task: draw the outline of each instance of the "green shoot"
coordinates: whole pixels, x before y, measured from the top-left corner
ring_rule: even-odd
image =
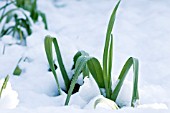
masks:
[[[57,40],[55,39],[57,38],[53,38],[53,42],[55,49],[57,58],[61,72],[65,83],[66,89],[67,91],[69,89],[70,81],[69,79],[65,68],[63,62],[60,51]]]
[[[0,93],[0,98],[1,98],[3,90],[6,88],[8,80],[9,80],[9,75],[6,76],[1,88]]]
[[[109,99],[99,99],[95,102],[95,106],[100,103],[105,103],[110,106],[114,109],[118,109],[117,105],[112,101],[116,101],[117,98],[124,81],[132,65],[133,65],[133,75],[134,79],[133,84],[133,93],[131,101],[131,106],[135,107],[136,103],[139,98],[138,89],[138,70],[139,64],[137,59],[132,57],[129,58],[122,69],[118,79],[118,83],[115,88],[116,89],[112,89],[112,72],[113,52],[113,37],[112,32],[116,16],[116,14],[118,7],[120,3],[120,0],[119,0],[114,9],[111,15],[108,26],[106,35],[106,39],[104,48],[103,57],[103,65],[100,64],[99,60],[94,57],[89,56],[89,54],[84,51],[80,51],[76,53],[73,59],[74,63],[72,67],[72,71],[74,68],[74,74],[71,80],[71,82],[68,78],[68,76],[64,66],[59,48],[57,40],[55,38],[48,36],[46,36],[45,41],[45,48],[48,61],[50,65],[50,67],[54,75],[59,89],[59,85],[56,73],[54,67],[52,51],[52,42],[54,45],[55,49],[57,58],[62,75],[64,79],[66,88],[68,91],[67,97],[64,105],[68,105],[72,94],[76,84],[78,78],[81,73],[83,74],[83,77],[88,76],[90,72],[92,76],[96,82],[100,90],[101,94],[107,98]]]
[[[65,103],[65,105],[69,105],[68,104],[70,100],[70,98],[72,94],[74,88],[77,81],[78,77],[79,76],[81,72],[84,68],[87,62],[90,58],[91,57],[81,56],[77,59],[77,61],[75,67],[75,72],[71,82],[70,89],[69,89]]]
[[[16,67],[13,72],[13,75],[18,76],[20,76],[22,72],[22,70],[19,66],[19,63],[22,61],[23,57],[21,57],[18,62]]]
[[[22,72],[22,71],[18,65],[17,65],[13,73],[13,75],[20,76],[20,75]]]
[[[56,82],[58,89],[59,94],[61,94],[61,90],[58,80],[57,74],[56,74],[54,65],[53,60],[52,48],[52,44],[53,40],[50,36],[46,36],[44,43],[45,49],[46,54],[47,58],[49,64],[53,74],[56,81]]]
[[[49,36],[46,36],[45,39],[44,43],[45,47],[45,50],[47,58],[49,64],[56,81],[58,89],[59,94],[61,94],[61,89],[59,84],[57,75],[55,69],[53,60],[52,45],[53,43],[54,45],[55,51],[57,58],[57,59],[62,76],[63,77],[66,89],[66,92],[68,92],[67,98],[65,102],[65,105],[68,105],[70,98],[74,90],[78,77],[82,71],[84,76],[88,76],[89,72],[86,62],[91,58],[86,56],[88,56],[88,54],[86,52],[82,51],[78,52],[74,57],[73,59],[74,63],[73,67],[72,68],[75,72],[71,80],[68,78],[68,74],[67,73],[62,59],[60,50],[58,44],[57,39],[53,37]]]
[[[84,51],[78,51],[75,55],[73,59],[74,65],[73,63],[72,70],[75,69],[75,65],[77,61],[78,58],[83,55],[84,56],[89,56],[89,54]],[[86,64],[83,70],[82,71],[83,77],[84,79],[87,75],[89,78],[89,70]]]
[[[110,56],[110,57],[109,59],[109,55],[112,55],[113,54],[108,52],[112,52],[112,48],[111,46],[109,49],[109,45],[112,46],[111,34],[113,27],[115,21],[116,15],[117,10],[120,3],[120,0],[115,7],[111,15],[107,30],[106,37],[105,45],[104,49],[103,58],[103,73],[105,85],[106,91],[106,97],[110,98],[110,94],[111,96],[109,89],[110,91],[109,86],[110,88],[109,84],[110,86],[110,81],[107,80],[112,77],[110,76],[112,75],[108,75],[111,74],[111,67],[110,69],[108,68],[109,64],[107,63],[111,62],[113,62],[108,60],[112,60],[112,56]],[[111,63],[110,66],[112,65]],[[109,50],[110,48],[111,50]]]
[[[87,63],[89,70],[95,80],[98,85],[99,88],[105,88],[104,79],[103,75],[103,71],[99,61],[95,58],[94,57],[90,59]]]
[[[135,107],[135,104],[138,99],[139,99],[138,88],[138,64],[139,66],[138,60],[132,57],[130,57],[126,62],[122,69],[122,70],[118,78],[118,83],[115,88],[112,94],[111,99],[115,101],[116,101],[116,99],[118,95],[118,93],[119,93],[125,79],[125,77],[126,77],[129,70],[132,65],[133,65],[133,74],[134,72],[133,77],[134,77],[133,81],[134,79],[133,84],[133,92],[131,102],[131,106]]]
[[[111,34],[113,27],[115,21],[116,15],[117,10],[120,3],[120,0],[116,5],[114,9],[110,18],[106,35],[106,39],[105,44],[103,56],[103,70],[102,68],[99,61],[96,58],[87,56],[85,61],[82,63],[87,63],[87,67],[89,71],[95,80],[98,85],[99,88],[101,89],[105,89],[105,93],[101,90],[100,90],[102,95],[111,100],[116,101],[117,97],[122,86],[125,78],[131,66],[133,65],[133,69],[134,75],[133,74],[134,80],[133,89],[133,93],[131,101],[131,106],[135,107],[136,102],[139,98],[138,89],[138,64],[139,66],[138,60],[132,57],[129,58],[125,64],[119,76],[118,81],[119,81],[115,88],[116,89],[112,89],[112,69],[113,45],[113,35]],[[83,56],[82,54],[78,53],[77,52],[76,58]],[[75,59],[77,65],[78,61],[78,60],[76,61]],[[85,64],[84,65],[85,67]]]

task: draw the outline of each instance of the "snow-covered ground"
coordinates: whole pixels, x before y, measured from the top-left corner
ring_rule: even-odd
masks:
[[[169,71],[170,63],[170,45],[169,47],[170,39],[170,28],[169,30],[170,22],[169,20],[170,16],[170,0],[122,0],[118,11],[113,33],[114,37],[114,43],[113,78],[117,78],[123,65],[127,59],[131,56],[138,58],[140,65],[139,91],[140,97],[140,106],[137,108],[125,107],[119,110],[114,111],[101,108],[91,109],[90,100],[99,95],[99,93],[92,79],[86,80],[79,93],[74,94],[71,98],[70,106],[63,106],[66,95],[56,96],[57,92],[56,84],[53,75],[47,71],[49,67],[45,54],[44,47],[44,36],[49,35],[55,36],[57,37],[62,54],[64,62],[68,71],[69,71],[72,65],[72,59],[74,54],[79,50],[85,50],[92,56],[102,59],[103,48],[105,39],[105,35],[108,22],[110,15],[116,3],[116,0],[59,0],[60,2],[55,4],[49,0],[38,0],[38,8],[46,14],[49,27],[49,31],[45,31],[40,22],[33,26],[33,34],[27,38],[28,45],[27,47],[23,47],[16,45],[10,46],[6,46],[5,53],[4,55],[0,54],[0,79],[4,78],[9,73],[11,86],[8,90],[14,90],[18,93],[18,97],[13,95],[15,101],[13,105],[18,104],[14,109],[7,109],[2,106],[6,101],[0,101],[0,113],[21,113],[25,112],[30,113],[68,112],[76,113],[74,112],[81,113],[89,112],[96,113],[108,112],[123,113],[169,113],[170,101],[169,97],[170,93],[170,69]],[[129,74],[128,80],[124,86],[124,88],[118,100],[119,102],[130,101],[131,89],[130,85],[132,80],[131,74]],[[23,70],[22,76],[13,76],[12,73],[16,66],[18,61],[22,56],[27,57],[26,62],[21,62],[20,66]],[[2,53],[4,45],[10,37],[6,36],[3,41],[0,41],[0,53]],[[63,84],[59,70],[57,70],[61,84]]]

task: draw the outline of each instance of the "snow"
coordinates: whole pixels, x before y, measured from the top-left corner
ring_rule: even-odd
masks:
[[[114,37],[114,43],[113,78],[116,84],[116,79],[120,72],[120,70],[128,57],[133,56],[139,59],[140,67],[139,88],[140,100],[140,104],[137,108],[125,107],[121,109],[112,111],[106,108],[98,107],[94,110],[92,101],[99,96],[99,90],[96,88],[97,86],[92,78],[84,80],[84,84],[80,87],[80,91],[72,96],[69,106],[64,106],[66,95],[64,92],[59,97],[58,94],[57,87],[53,75],[47,71],[49,67],[45,54],[44,47],[44,39],[46,35],[50,35],[56,37],[59,43],[64,63],[70,75],[73,73],[70,70],[73,63],[72,59],[75,53],[79,50],[85,50],[92,56],[102,59],[102,55],[105,37],[105,34],[109,18],[116,1],[110,0],[59,0],[59,3],[53,3],[52,1],[42,0],[38,0],[38,8],[46,14],[49,27],[49,31],[43,30],[43,24],[40,22],[32,26],[34,32],[32,35],[27,37],[27,47],[24,47],[14,44],[5,47],[5,54],[2,55],[4,44],[15,43],[9,36],[4,36],[0,42],[0,79],[4,78],[8,73],[10,76],[10,80],[6,89],[9,93],[8,97],[0,100],[0,113],[21,113],[25,112],[30,113],[68,112],[72,113],[84,113],[88,112],[95,113],[111,112],[120,113],[169,113],[170,101],[169,97],[170,93],[169,89],[170,85],[170,72],[169,68],[170,60],[169,42],[170,28],[169,30],[170,22],[169,20],[170,16],[170,0],[122,0],[118,11],[113,33]],[[131,95],[132,83],[132,73],[129,73],[129,77],[116,101],[121,104],[129,105]],[[18,62],[21,57],[28,59],[25,62],[22,60],[19,65],[23,71],[20,77],[11,75],[12,74]],[[62,89],[64,86],[61,74],[59,70],[57,72]],[[4,1],[0,1],[0,7],[2,2]]]
[[[19,102],[18,97],[18,93],[16,91],[12,90],[11,85],[11,83],[9,82],[6,87],[3,91],[3,92],[0,99],[0,109],[5,108],[12,109],[17,107],[15,106],[17,106]],[[1,79],[0,82],[0,86],[1,88],[4,81],[4,79]]]
[[[79,94],[84,101],[88,102],[93,98],[96,96],[100,95],[100,90],[98,88],[97,83],[96,85],[94,79],[90,78],[90,79],[86,77],[84,80],[84,84],[80,87],[79,92]]]

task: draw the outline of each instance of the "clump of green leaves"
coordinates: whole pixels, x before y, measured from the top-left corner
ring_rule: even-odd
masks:
[[[5,79],[0,90],[0,98],[1,98],[3,90],[6,88],[8,80],[9,80],[9,76],[8,74],[5,78]]]
[[[91,74],[95,80],[99,88],[102,95],[109,99],[115,102],[117,98],[124,81],[127,74],[132,66],[133,66],[133,75],[134,79],[133,84],[133,93],[131,101],[131,106],[135,106],[138,99],[139,99],[138,88],[138,66],[139,64],[137,59],[132,57],[128,59],[123,67],[121,72],[118,78],[117,83],[114,89],[112,89],[112,84],[113,86],[112,79],[112,72],[113,42],[113,35],[111,34],[114,24],[118,7],[120,3],[120,0],[116,5],[111,15],[107,30],[105,43],[103,55],[103,65],[101,65],[98,59],[94,57],[89,56],[89,54],[84,51],[80,51],[76,53],[73,59],[74,63],[72,69],[74,69],[74,74],[71,80],[70,81],[66,72],[62,61],[61,56],[56,38],[48,36],[46,36],[45,41],[45,49],[48,61],[55,78],[58,87],[59,93],[60,91],[60,87],[54,67],[53,57],[52,52],[52,43],[54,43],[57,59],[58,60],[60,69],[65,82],[65,85],[68,91],[67,97],[64,105],[68,105],[69,102],[78,78],[81,73],[82,73],[84,77],[89,75],[90,72]],[[97,101],[96,104],[100,102],[106,102],[102,100],[101,101]],[[117,106],[116,109],[118,108]]]
[[[62,89],[63,90],[67,93],[69,93],[68,90],[69,90],[71,86],[70,87],[71,83],[71,80],[75,78],[73,78],[69,79],[69,77],[64,65],[61,54],[57,40],[55,37],[47,36],[46,35],[44,43],[45,49],[46,54],[48,62],[50,66],[50,68],[53,74],[56,81],[56,82],[58,89],[59,94],[61,94],[61,87],[60,86],[58,79],[57,74],[55,70],[56,69],[55,66],[56,65],[53,60],[54,60],[53,58],[52,47],[53,47],[52,45],[54,44],[55,53],[56,55],[60,70],[64,81],[65,87],[65,89]],[[79,76],[82,69],[80,67],[80,71],[78,68],[75,72],[73,77],[75,76]],[[78,87],[75,88],[74,86],[72,94],[73,93],[75,92],[79,89],[75,89],[80,87],[79,86],[75,81],[75,85]],[[75,61],[76,57],[76,55],[74,58]],[[73,66],[72,70],[74,68]],[[77,71],[78,69],[78,73]]]
[[[0,18],[0,22],[3,22],[1,21],[5,20],[5,22],[2,28],[0,33],[0,37],[4,36],[5,35],[10,35],[10,34],[14,37],[15,37],[21,41],[22,43],[22,41],[26,41],[26,36],[31,34],[32,32],[30,25],[31,27],[31,23],[28,16],[24,13],[24,11],[18,8],[14,8],[16,9],[12,9],[8,11]],[[20,13],[21,13],[24,18],[21,17],[17,14]],[[10,22],[13,21],[14,21],[14,23]]]
[[[37,4],[37,0],[14,0],[16,1],[15,5],[20,8],[24,8],[22,9],[26,10],[30,12],[30,16],[33,21],[36,22],[37,22],[39,17],[41,17],[43,22],[45,26],[45,29],[48,29],[48,27],[45,14],[39,10],[38,11]]]
[[[111,34],[113,27],[115,21],[116,15],[117,10],[120,3],[120,0],[115,7],[110,18],[110,19],[107,30],[106,37],[105,45],[104,49],[103,58],[103,65],[100,64],[99,60],[94,57],[92,57],[87,54],[83,54],[78,57],[76,62],[75,65],[75,70],[78,70],[78,68],[85,69],[86,66],[98,85],[102,95],[111,100],[116,101],[117,98],[124,81],[126,76],[129,71],[130,67],[133,66],[133,75],[134,79],[133,84],[133,93],[131,101],[131,106],[135,106],[138,99],[139,99],[138,88],[138,61],[136,58],[130,57],[126,62],[122,69],[117,81],[119,81],[118,82],[113,90],[112,87],[112,66],[113,48],[113,35]],[[71,83],[71,88],[70,86],[69,92],[67,96],[65,105],[68,105],[73,89],[76,79],[77,81],[78,76],[73,76],[73,79]],[[83,71],[84,70],[80,70],[79,72]],[[101,90],[104,89],[104,92]]]
[[[32,20],[34,23],[37,22],[39,17],[41,17],[45,27],[45,29],[48,29],[46,18],[45,14],[37,9],[37,0],[15,0],[8,2],[8,0],[4,6],[0,8],[0,11],[2,11],[2,14],[0,18],[0,23],[4,23],[4,24],[0,32],[0,37],[4,36],[5,35],[12,35],[12,36],[17,38],[18,39],[22,42],[24,42],[24,45],[26,45],[26,36],[31,35],[32,32],[31,25]],[[15,5],[16,8],[10,9],[6,11],[9,5]],[[27,10],[30,14],[28,17],[24,10]]]
[[[48,61],[51,69],[56,81],[58,89],[59,94],[61,94],[61,89],[58,79],[55,69],[53,60],[52,45],[53,43],[55,48],[57,58],[59,65],[64,81],[66,89],[67,91],[69,87],[70,81],[65,68],[63,62],[59,48],[58,43],[56,39],[57,38],[54,38],[50,36],[46,36],[44,44],[45,45],[45,49]]]

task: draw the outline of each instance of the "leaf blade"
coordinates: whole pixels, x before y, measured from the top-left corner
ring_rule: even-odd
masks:
[[[68,90],[70,85],[70,81],[68,77],[68,75],[65,68],[61,55],[61,54],[58,43],[56,39],[57,38],[52,38],[54,46],[56,53],[57,58],[59,65],[59,67],[61,71],[65,84],[66,90]]]
[[[139,66],[138,66],[139,64],[137,59],[132,57],[130,57],[126,62],[122,69],[122,70],[118,78],[119,81],[114,90],[112,94],[111,99],[114,101],[116,101],[116,99],[119,93],[124,81],[126,76],[128,75],[126,74],[130,71],[129,70],[133,64],[133,75],[134,79],[133,86],[133,93],[132,91],[133,95],[132,93],[131,106],[135,107],[134,106],[135,102],[139,99],[138,88],[138,70]]]
[[[46,36],[44,41],[44,45],[47,58],[49,64],[53,74],[55,78],[55,79],[58,89],[59,94],[61,94],[61,90],[57,76],[57,74],[56,74],[54,65],[53,61],[52,48],[52,40],[51,36]]]
[[[22,72],[22,71],[18,65],[17,65],[13,73],[13,75],[20,76]]]
[[[6,88],[7,84],[7,83],[9,80],[9,75],[6,76],[1,88],[0,93],[0,98],[1,98],[3,90]]]
[[[106,97],[110,98],[109,90],[108,83],[109,85],[108,81],[108,77],[107,79],[108,73],[108,53],[109,49],[108,51],[109,46],[110,38],[113,27],[115,20],[117,10],[120,3],[120,0],[116,5],[111,15],[108,26],[107,30],[105,43],[103,57],[103,73],[105,85],[106,93]]]
[[[70,100],[70,98],[72,94],[74,88],[79,75],[80,75],[81,72],[86,64],[86,63],[90,58],[91,57],[80,56],[77,61],[75,68],[75,72],[73,76],[69,90],[66,98],[65,105],[69,105],[68,104]]]
[[[95,58],[93,57],[89,60],[88,60],[87,64],[90,72],[95,80],[99,87],[100,88],[104,88],[104,82],[103,75],[103,71],[101,67],[100,62]]]
[[[112,86],[111,88],[112,84],[112,82],[111,78],[112,80],[111,76],[112,72],[111,74],[112,70],[112,66],[113,58],[113,35],[111,35],[111,38],[109,47],[108,60],[108,86],[109,92],[109,96],[111,96],[112,88],[111,90]]]

